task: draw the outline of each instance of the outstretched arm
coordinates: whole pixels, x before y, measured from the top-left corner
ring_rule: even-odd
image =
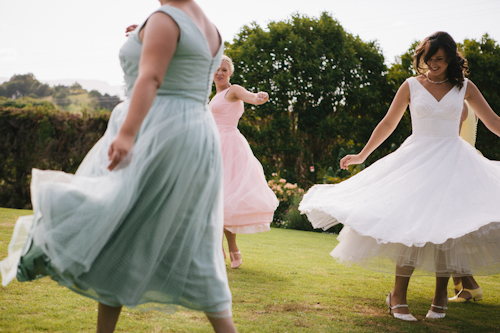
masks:
[[[358,164],[363,163],[370,154],[392,134],[403,116],[406,109],[410,101],[410,92],[408,83],[404,82],[399,89],[386,115],[379,123],[374,130],[368,142],[358,155],[346,155],[340,162],[340,167],[343,169],[347,169],[349,165]]]
[[[484,124],[489,130],[498,136],[500,136],[500,118],[491,108],[477,87],[473,82],[469,80],[467,86],[465,98],[478,117]]]
[[[113,170],[128,153],[133,147],[136,135],[151,106],[153,101],[162,82],[167,69],[176,49],[178,39],[180,35],[180,31],[174,20],[169,16],[163,13],[158,12],[151,15],[146,25],[141,32],[143,34],[142,38],[143,46],[140,60],[138,77],[135,83],[131,99],[128,113],[116,137],[110,146],[108,153],[110,162],[108,169]]]
[[[235,102],[241,100],[246,103],[255,105],[259,105],[263,104],[268,101],[269,97],[268,93],[266,92],[251,93],[244,88],[238,85],[232,85],[226,94],[225,99],[229,102]]]

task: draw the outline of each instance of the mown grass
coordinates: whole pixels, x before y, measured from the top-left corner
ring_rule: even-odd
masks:
[[[238,332],[500,332],[500,276],[476,277],[484,292],[484,300],[478,303],[450,304],[445,318],[437,321],[426,320],[425,316],[432,300],[434,281],[433,277],[413,277],[409,292],[409,307],[419,322],[410,323],[397,320],[388,315],[384,302],[386,294],[391,290],[394,277],[388,274],[377,273],[358,267],[347,267],[337,263],[328,254],[337,243],[335,235],[279,229],[273,229],[267,233],[237,236],[243,256],[243,265],[237,270],[228,270],[229,282],[233,296],[233,313]],[[88,299],[59,286],[52,280],[46,278],[22,284],[15,281],[8,286],[0,289],[0,332],[94,332],[97,313],[95,301]],[[211,332],[211,328],[203,314],[179,308],[175,314],[156,310],[124,309],[115,332]],[[27,210],[0,209],[0,258],[4,258],[15,221],[18,216],[30,214]],[[451,295],[453,285],[450,281],[449,290]]]

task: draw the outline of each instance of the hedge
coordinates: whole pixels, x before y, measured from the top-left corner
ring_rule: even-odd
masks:
[[[88,151],[103,134],[106,128],[110,113],[98,113],[79,115],[52,109],[42,106],[27,106],[23,108],[0,106],[0,131],[1,135],[0,150],[0,207],[27,209],[31,208],[30,192],[31,168],[59,170],[74,173]]]

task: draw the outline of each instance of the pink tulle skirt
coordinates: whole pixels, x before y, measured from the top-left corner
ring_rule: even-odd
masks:
[[[279,203],[274,193],[269,187],[265,178],[262,166],[258,160],[253,154],[247,141],[237,128],[230,126],[219,125],[219,130],[221,138],[223,160],[224,186],[224,228],[233,233],[256,233],[270,230],[270,224],[273,219],[274,212]]]

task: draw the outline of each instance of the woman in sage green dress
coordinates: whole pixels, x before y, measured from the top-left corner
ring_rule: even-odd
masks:
[[[85,158],[75,175],[54,171],[33,170],[32,187],[33,216],[18,219],[9,249],[9,257],[0,264],[4,286],[16,277],[20,282],[48,276],[74,291],[97,300],[99,304],[97,332],[113,332],[123,305],[131,307],[150,302],[178,305],[205,312],[216,332],[236,332],[231,316],[231,297],[221,248],[223,223],[222,196],[222,162],[218,132],[207,104],[213,76],[221,61],[223,43],[217,30],[193,0],[175,1],[159,0],[162,6],[131,34],[119,52],[128,92],[127,100],[113,110],[106,132]]]

